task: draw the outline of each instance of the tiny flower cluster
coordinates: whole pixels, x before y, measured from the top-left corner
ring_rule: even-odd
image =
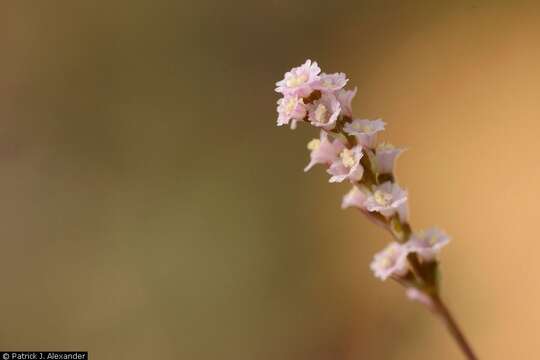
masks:
[[[340,115],[352,116],[351,102],[357,90],[348,91],[343,89],[348,82],[345,73],[323,74],[317,63],[308,60],[302,65],[292,69],[284,75],[284,79],[276,83],[276,91],[282,94],[284,98],[278,99],[278,126],[289,125],[294,129],[298,121],[304,121],[307,117],[312,125],[327,130],[333,130]],[[314,102],[308,99],[314,93],[319,93],[318,97]]]
[[[379,223],[388,228],[407,229],[396,235],[396,231],[391,230],[397,241],[390,244],[374,257],[371,267],[376,277],[384,280],[390,277],[404,278],[411,270],[410,257],[412,253],[420,264],[434,262],[437,253],[450,240],[446,234],[435,228],[413,233],[409,227],[408,193],[395,182],[394,169],[396,160],[404,150],[383,142],[378,142],[378,136],[385,128],[386,123],[379,119],[373,120],[354,118],[352,112],[352,101],[357,92],[356,88],[352,90],[345,89],[348,79],[344,73],[327,74],[322,72],[317,63],[307,60],[303,65],[291,69],[277,85],[275,90],[283,96],[277,103],[277,126],[288,125],[294,130],[299,122],[308,123],[321,131],[319,137],[311,140],[307,146],[310,153],[310,161],[304,170],[308,171],[317,164],[324,165],[332,183],[346,181],[352,184],[352,188],[342,199],[342,208],[357,208],[367,215],[377,218]]]
[[[429,229],[413,234],[407,242],[402,244],[397,242],[393,242],[387,246],[384,250],[376,254],[371,264],[371,268],[377,278],[384,280],[392,276],[399,276],[405,274],[408,270],[408,263],[407,258],[409,254],[416,253],[422,261],[429,262],[433,261],[442,247],[448,243],[450,239],[448,235],[436,228]]]
[[[323,74],[317,63],[308,60],[303,64],[288,71],[274,89],[283,96],[277,101],[278,126],[288,125],[294,130],[300,122],[308,124],[319,130],[319,136],[308,142],[307,147],[310,152],[310,159],[304,171],[308,171],[316,165],[322,165],[328,174],[330,183],[348,183],[352,188],[342,199],[342,208],[355,208],[376,224],[389,231],[395,240],[375,255],[370,267],[376,277],[384,281],[389,278],[404,286],[407,297],[422,304],[442,318],[467,358],[471,360],[478,359],[440,298],[437,254],[451,239],[442,231],[436,228],[414,232],[409,223],[408,193],[397,184],[394,170],[396,161],[404,150],[385,142],[380,142],[378,138],[385,129],[386,123],[379,119],[373,120],[353,117],[352,101],[357,92],[356,88],[352,90],[344,88],[349,81],[344,73]]]

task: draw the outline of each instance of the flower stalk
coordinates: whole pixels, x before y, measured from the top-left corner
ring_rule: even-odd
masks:
[[[301,122],[320,129],[320,137],[307,143],[311,160],[304,170],[308,171],[317,164],[325,165],[330,176],[329,183],[348,181],[354,187],[343,197],[342,208],[355,207],[374,223],[386,229],[395,240],[375,256],[370,266],[375,276],[383,280],[390,278],[404,286],[408,297],[423,304],[440,317],[468,360],[477,359],[465,337],[440,297],[437,254],[451,239],[437,227],[414,232],[409,222],[408,193],[397,184],[394,168],[396,160],[404,150],[387,143],[378,143],[378,134],[384,130],[386,124],[381,120],[357,119],[353,117],[351,103],[357,91],[343,89],[348,81],[344,73],[322,74],[317,63],[307,60],[304,64],[287,72],[282,80],[276,83],[276,91],[284,95],[278,102],[278,126],[289,125],[293,129]]]
[[[446,306],[438,294],[436,294],[431,296],[431,299],[433,310],[441,319],[445,324],[449,332],[456,342],[460,349],[468,360],[476,360],[478,359],[473,350],[459,326]]]

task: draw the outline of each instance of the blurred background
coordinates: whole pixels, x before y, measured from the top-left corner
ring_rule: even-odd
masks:
[[[305,127],[293,132],[276,126],[274,83],[288,70],[311,57],[327,72],[344,71],[359,90],[353,105],[357,117],[382,118],[388,123],[385,139],[409,149],[398,162],[398,179],[410,192],[413,227],[441,226],[454,237],[443,255],[443,295],[483,359],[528,359],[536,357],[540,311],[538,220],[540,129],[540,5],[533,1],[284,1],[23,1],[2,2],[0,13],[0,135],[1,248],[0,345],[1,350],[88,350],[92,359],[223,359],[246,360],[460,359],[460,354],[440,323],[420,306],[407,300],[399,286],[374,279],[368,266],[374,253],[391,239],[354,211],[338,208],[347,185],[330,185],[322,168],[306,175],[302,171],[309,158],[304,144],[317,133]]]

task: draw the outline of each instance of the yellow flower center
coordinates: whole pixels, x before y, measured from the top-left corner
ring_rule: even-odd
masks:
[[[366,124],[362,125],[358,123],[356,123],[355,125],[354,123],[354,128],[359,131],[366,133],[374,131],[373,130],[373,128],[371,124]]]
[[[315,112],[315,118],[319,123],[323,123],[327,121],[326,116],[327,112],[327,108],[322,104],[319,104],[316,109]]]
[[[350,168],[354,166],[356,162],[355,159],[353,151],[349,149],[345,149],[340,153],[340,157],[344,166],[348,168]]]
[[[382,267],[386,269],[387,268],[391,266],[391,262],[388,258],[384,257],[386,258],[382,258],[379,263],[381,266]]]
[[[286,103],[285,106],[285,110],[287,114],[289,114],[293,112],[298,102],[296,98],[289,98]]]
[[[321,143],[322,142],[318,139],[314,138],[307,144],[307,148],[312,151],[318,149],[320,147]]]
[[[393,150],[395,148],[392,144],[386,143],[382,143],[378,145],[378,149],[381,150],[385,151],[386,150]]]
[[[304,74],[297,75],[293,75],[287,79],[286,84],[289,87],[297,87],[305,83],[308,79],[308,78],[307,74],[303,73]]]
[[[379,190],[376,190],[373,195],[374,199],[379,205],[384,206],[388,206],[390,203],[392,199],[392,195],[389,193],[384,192]]]

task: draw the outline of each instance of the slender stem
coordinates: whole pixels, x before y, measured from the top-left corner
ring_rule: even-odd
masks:
[[[473,351],[471,346],[465,337],[455,320],[446,306],[443,302],[439,295],[435,294],[431,296],[434,312],[439,315],[445,324],[448,330],[454,339],[465,356],[469,360],[478,360],[478,358]]]

